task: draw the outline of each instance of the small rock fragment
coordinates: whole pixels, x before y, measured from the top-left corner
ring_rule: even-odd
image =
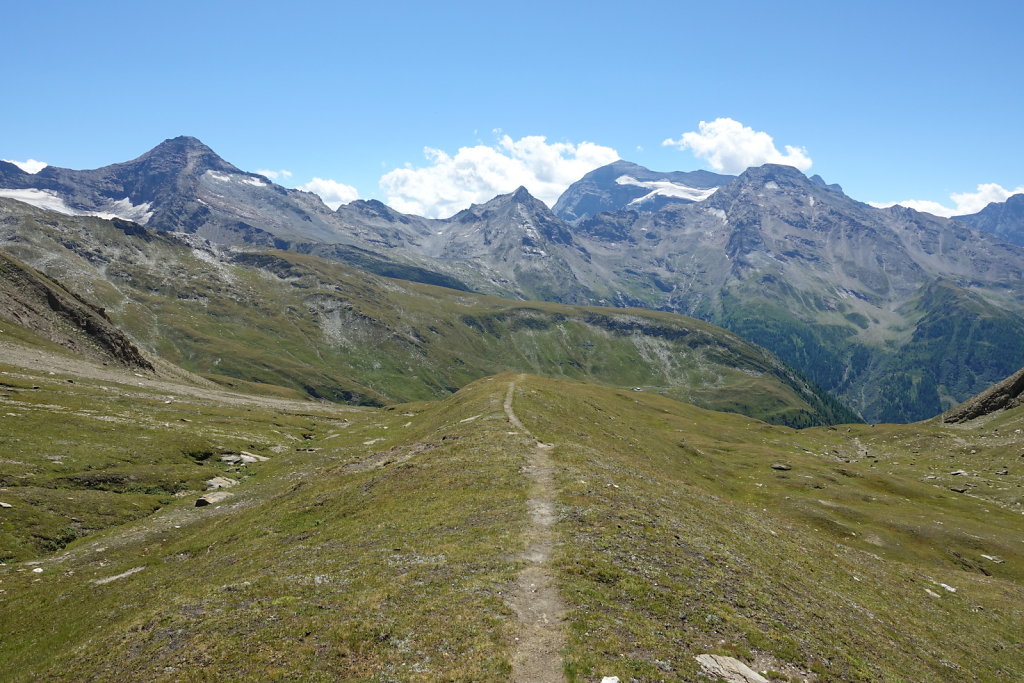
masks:
[[[32,570],[33,573],[41,573],[44,571],[43,568],[39,567],[37,567]]]
[[[773,469],[783,471],[787,471],[792,469],[791,465],[783,463],[774,463],[769,466]],[[710,656],[712,655],[707,655]]]
[[[1001,557],[992,555],[982,554],[981,557],[994,563],[1002,563],[1005,561]]]
[[[0,502],[0,508],[12,508],[15,507],[11,504],[4,502]]]
[[[968,473],[967,471],[961,469],[951,472],[950,474],[954,476],[965,475],[969,474]]]

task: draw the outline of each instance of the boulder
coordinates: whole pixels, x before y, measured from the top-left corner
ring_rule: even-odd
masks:
[[[215,492],[208,493],[197,499],[195,506],[200,507],[219,503],[234,495],[225,491],[213,491]]]
[[[208,491],[212,491],[224,488],[230,488],[237,485],[238,481],[227,477],[217,476],[206,481]]]

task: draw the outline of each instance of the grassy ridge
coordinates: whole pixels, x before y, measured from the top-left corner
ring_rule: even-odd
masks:
[[[730,654],[794,680],[815,674],[822,680],[1010,680],[1024,675],[1019,631],[1024,624],[1024,554],[1018,544],[1022,523],[1018,479],[968,497],[945,486],[952,460],[969,469],[998,467],[966,446],[994,438],[989,430],[955,432],[932,424],[891,427],[880,433],[868,427],[793,431],[676,404],[663,399],[535,379],[520,394],[517,411],[541,439],[557,444],[551,457],[562,466],[563,540],[558,565],[563,593],[571,607],[567,668],[573,681],[608,675],[645,680],[692,680],[698,672],[692,656],[704,652]],[[1019,425],[1024,419],[1020,411],[1004,420]]]
[[[241,480],[228,502],[196,509],[196,489],[148,518],[91,535],[38,563],[0,566],[0,605],[8,635],[0,645],[0,676],[9,681],[48,678],[144,678],[148,680],[205,680],[215,678],[437,680],[438,676],[469,680],[498,680],[507,676],[512,629],[501,595],[518,566],[514,559],[525,518],[526,485],[519,473],[528,442],[508,434],[500,399],[485,387],[466,391],[442,405],[410,405],[387,411],[349,411],[341,415],[249,408],[231,416],[205,406],[192,414],[194,431],[219,439],[218,452],[230,436],[259,441],[269,461],[236,469],[211,459],[198,467],[205,475],[224,474]],[[138,429],[156,440],[167,414],[158,414]],[[17,489],[8,489],[18,510],[36,505]],[[141,460],[124,464],[138,474],[151,470],[151,463]]]

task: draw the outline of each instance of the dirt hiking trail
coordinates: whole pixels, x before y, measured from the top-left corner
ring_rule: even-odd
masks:
[[[531,488],[527,504],[531,520],[526,535],[526,546],[523,557],[529,564],[518,575],[508,602],[519,622],[519,633],[512,657],[512,680],[516,682],[557,683],[564,681],[561,653],[566,641],[564,626],[565,607],[556,589],[550,567],[550,558],[555,536],[552,528],[556,519],[554,497],[553,466],[548,453],[554,446],[537,441],[523,472],[530,478]],[[513,411],[513,401],[516,383],[510,381],[504,403],[504,411],[513,427],[535,439]]]

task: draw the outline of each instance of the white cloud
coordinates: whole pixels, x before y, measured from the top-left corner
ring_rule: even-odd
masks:
[[[567,187],[590,171],[617,160],[620,156],[614,149],[589,142],[573,143],[547,143],[545,136],[527,136],[514,141],[509,135],[502,135],[495,145],[479,145],[461,148],[452,156],[442,150],[426,147],[423,152],[430,165],[419,168],[407,165],[384,174],[379,181],[389,205],[402,212],[441,218],[448,217],[472,204],[485,202],[500,194],[510,192],[523,185],[531,194],[551,206]]]
[[[953,193],[949,196],[954,206],[947,206],[935,201],[925,200],[907,200],[885,203],[869,202],[877,208],[886,208],[896,204],[938,216],[947,217],[977,213],[993,202],[1003,202],[1012,195],[1024,193],[1024,185],[1009,190],[996,183],[978,184],[976,192]]]
[[[805,148],[786,145],[784,154],[777,149],[772,137],[764,132],[754,130],[731,118],[718,118],[711,122],[699,121],[699,131],[684,132],[678,140],[667,139],[662,142],[663,146],[675,146],[682,150],[689,150],[697,157],[706,161],[717,172],[735,174],[754,166],[770,163],[790,165],[804,171],[811,167],[812,161]]]
[[[4,159],[3,161],[14,164],[24,171],[31,174],[37,173],[49,165],[45,162],[39,161],[33,159],[29,159],[25,161],[17,161]]]
[[[340,205],[348,203],[359,198],[357,188],[329,179],[314,177],[311,181],[297,188],[314,193],[320,196],[326,205],[333,209],[337,209]]]
[[[254,172],[258,174],[262,175],[272,180],[276,180],[279,178],[284,179],[291,178],[293,174],[291,171],[282,169],[278,170],[261,169]]]

